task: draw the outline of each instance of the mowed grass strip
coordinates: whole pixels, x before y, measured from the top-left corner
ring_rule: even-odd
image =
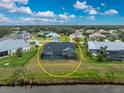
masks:
[[[37,52],[37,50],[31,50],[33,51],[25,52],[22,54],[22,57],[18,57],[15,55],[2,58],[0,58],[0,67],[12,67],[23,66],[34,56]]]

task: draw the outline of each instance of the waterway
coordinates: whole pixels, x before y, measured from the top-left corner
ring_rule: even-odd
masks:
[[[17,86],[19,87],[0,87],[0,93],[124,93],[124,86],[114,85],[75,85],[71,86],[67,85],[69,86],[33,86],[31,89],[29,86],[21,87]]]

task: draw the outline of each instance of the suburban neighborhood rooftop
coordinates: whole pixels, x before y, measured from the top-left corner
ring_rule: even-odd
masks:
[[[26,40],[21,40],[15,39],[17,40],[11,39],[6,39],[8,40],[4,40],[0,42],[0,52],[13,50],[16,49],[25,47],[29,47],[30,45],[29,44],[24,41]]]
[[[91,49],[95,49],[93,50],[97,49],[96,50],[101,48],[99,47],[103,47],[107,46],[107,50],[111,50],[115,51],[113,50],[117,51],[124,50],[124,43],[122,42],[101,42],[89,41],[88,44],[88,48]]]

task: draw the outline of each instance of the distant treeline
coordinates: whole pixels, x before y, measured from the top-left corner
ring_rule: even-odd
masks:
[[[116,26],[112,25],[65,25],[67,26],[63,25],[47,25],[43,26],[0,26],[0,38],[4,36],[5,35],[7,35],[14,31],[17,31],[17,29],[14,28],[21,28],[18,30],[22,31],[22,30],[26,30],[31,33],[33,33],[41,31],[51,31],[59,33],[62,33],[67,35],[72,33],[76,31],[75,30],[83,28],[88,29],[97,29],[95,30],[99,29],[103,29],[107,30],[112,29],[117,29],[124,28],[124,26],[120,25],[114,25]]]
[[[0,26],[0,37],[1,39],[4,35],[8,35],[11,34],[12,30],[10,30],[10,27],[6,26]]]

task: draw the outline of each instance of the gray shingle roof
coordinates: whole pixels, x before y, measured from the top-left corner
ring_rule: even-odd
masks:
[[[88,48],[91,49],[100,49],[100,47],[102,47],[107,46],[107,50],[111,50],[115,51],[124,50],[124,43],[122,42],[94,42],[90,41],[89,43],[88,41]]]

